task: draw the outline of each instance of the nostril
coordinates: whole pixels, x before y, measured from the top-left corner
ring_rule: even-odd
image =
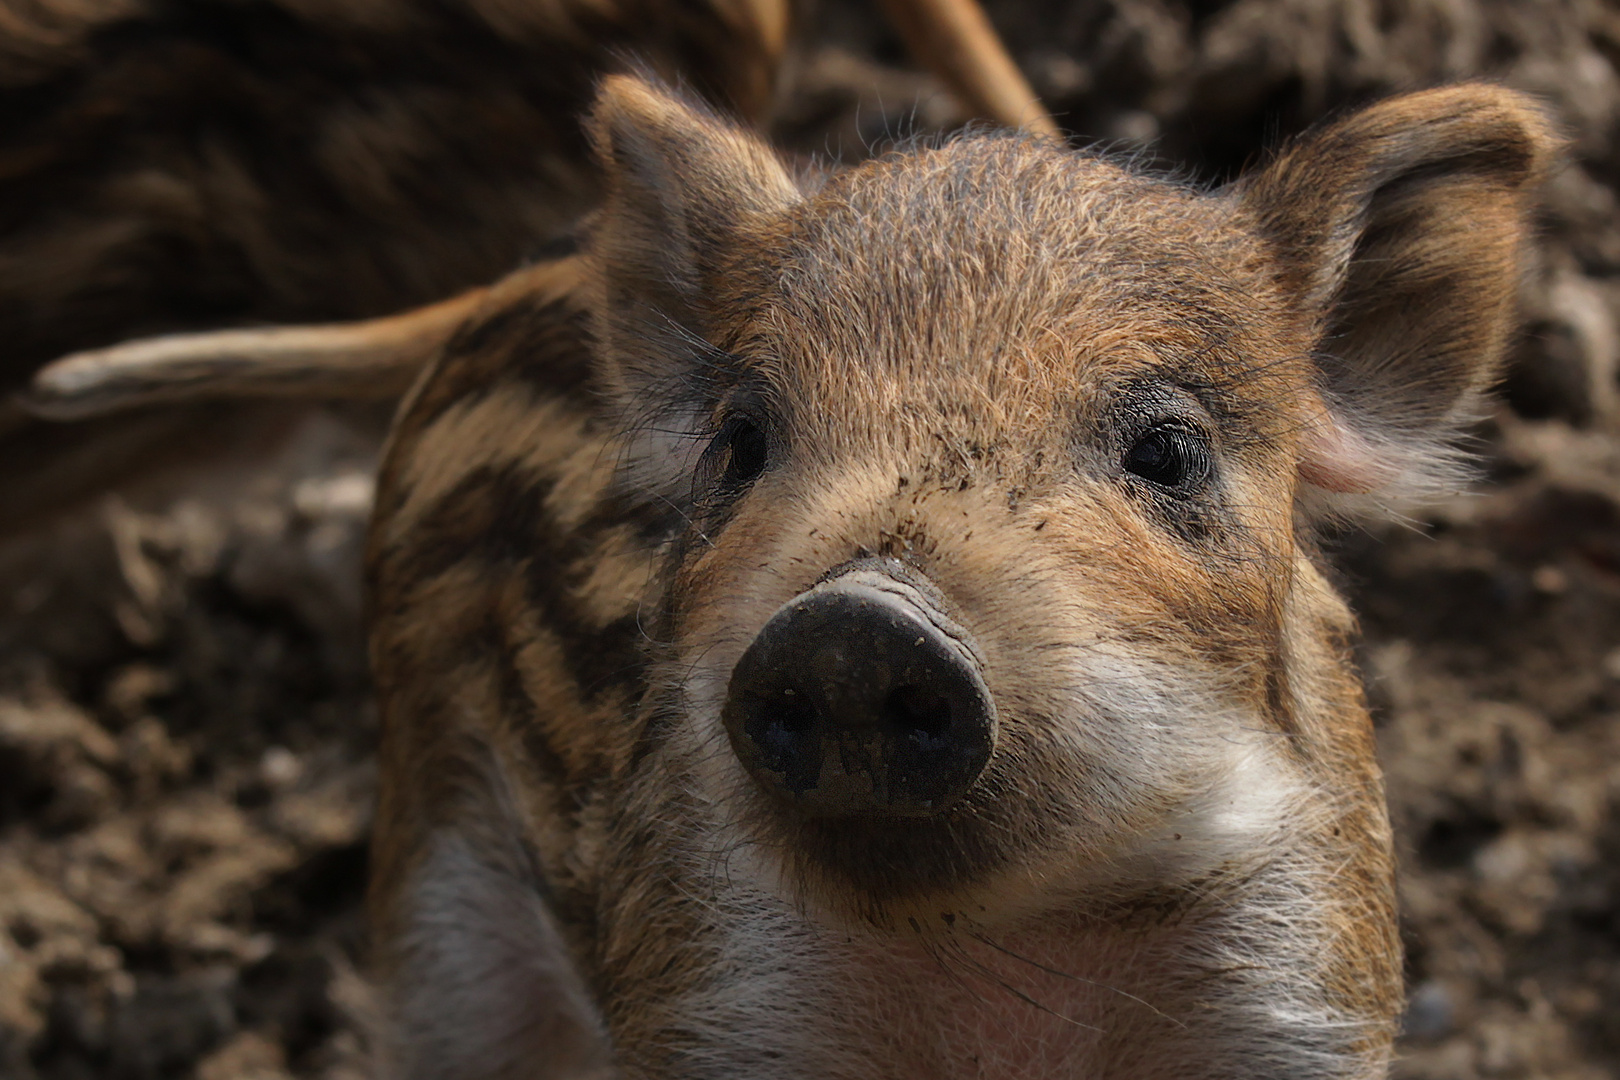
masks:
[[[768,754],[783,754],[791,752],[805,735],[810,734],[816,723],[816,712],[807,697],[789,688],[780,695],[758,701],[752,711],[750,734]]]
[[[784,784],[796,793],[814,786],[816,779],[813,756],[816,741],[817,712],[807,695],[792,688],[784,688],[780,693],[755,699],[744,726],[747,735],[758,748],[761,763],[769,770],[782,774]]]
[[[807,696],[792,688],[783,689],[783,695],[778,705],[778,722],[785,731],[795,735],[807,734],[816,723],[816,711]]]
[[[891,729],[909,736],[917,743],[936,740],[946,733],[950,725],[952,712],[949,699],[942,694],[916,686],[900,686],[888,694],[884,704],[885,721]]]

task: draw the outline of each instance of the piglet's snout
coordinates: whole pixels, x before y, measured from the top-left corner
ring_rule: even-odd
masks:
[[[963,632],[942,615],[922,592],[882,572],[862,569],[841,574],[799,595],[779,609],[740,659],[732,673],[723,718],[734,750],[757,783],[769,794],[810,817],[928,817],[945,811],[972,787],[993,753],[997,729],[995,705]]]

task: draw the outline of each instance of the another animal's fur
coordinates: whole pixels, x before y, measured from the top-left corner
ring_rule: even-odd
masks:
[[[1394,99],[1307,135],[1234,189],[1208,195],[1024,137],[983,136],[889,157],[802,189],[753,138],[646,82],[609,80],[592,124],[610,193],[581,260],[561,260],[467,322],[403,406],[383,471],[371,544],[372,648],[385,725],[371,911],[403,1076],[550,1076],[609,1067],[624,1077],[1376,1077],[1384,1074],[1401,997],[1388,830],[1367,715],[1347,649],[1354,620],[1323,577],[1312,536],[1323,515],[1430,489],[1451,477],[1445,441],[1490,379],[1507,333],[1531,197],[1557,143],[1540,111],[1514,93],[1475,84]],[[928,576],[979,643],[1003,733],[986,773],[950,813],[911,826],[801,821],[761,796],[731,753],[718,714],[732,664],[775,610],[837,565],[883,555]],[[1134,437],[1167,424],[1206,447],[1211,468],[1185,490],[1157,489],[1121,465]],[[742,411],[770,435],[770,467],[741,491],[719,483],[726,418]]]
[[[575,117],[588,105],[594,79],[629,50],[755,120],[768,112],[786,33],[787,6],[774,0],[673,4],[652,0],[544,3],[396,0],[123,0],[77,3],[8,4],[0,32],[0,326],[8,343],[0,387],[14,388],[40,361],[147,332],[270,321],[302,322],[385,314],[487,283],[568,231],[593,201],[593,177]]]

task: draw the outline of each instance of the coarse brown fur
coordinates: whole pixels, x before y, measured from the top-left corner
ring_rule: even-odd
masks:
[[[403,1076],[845,1077],[1375,1077],[1385,1074],[1401,995],[1389,835],[1368,717],[1347,651],[1354,620],[1324,578],[1312,536],[1324,517],[1434,490],[1457,479],[1446,439],[1490,380],[1507,334],[1531,199],[1558,141],[1534,105],[1497,87],[1470,84],[1394,99],[1308,134],[1232,189],[1206,194],[1023,136],[980,136],[899,154],[801,186],[751,137],[654,85],[621,77],[606,83],[591,129],[610,187],[581,259],[562,259],[468,321],[403,405],[382,474],[371,545],[372,649],[385,726],[371,906],[379,976],[396,1022],[393,1067]],[[718,717],[731,667],[775,610],[839,567],[864,558],[927,581],[972,639],[1002,719],[993,758],[959,805],[914,822],[807,820],[764,797],[732,754]],[[1126,467],[1143,433],[1168,429],[1204,465],[1161,484]],[[768,465],[730,484],[725,431],[738,415],[769,435]]]
[[[772,0],[684,4],[628,0],[613,3],[383,0],[109,0],[5,4],[0,16],[0,324],[8,343],[0,387],[15,388],[38,363],[68,352],[152,332],[258,322],[306,322],[389,313],[486,283],[566,234],[594,200],[594,178],[575,117],[587,106],[595,79],[631,52],[754,121],[767,115],[786,34],[787,6]]]

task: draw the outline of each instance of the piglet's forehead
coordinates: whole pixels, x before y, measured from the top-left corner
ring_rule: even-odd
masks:
[[[914,157],[873,162],[793,208],[772,257],[759,263],[765,280],[754,283],[784,331],[839,346],[859,341],[870,355],[901,358],[919,350],[939,356],[953,352],[994,359],[1009,349],[1048,355],[1060,363],[1117,350],[1119,340],[1140,342],[1138,359],[1170,359],[1240,338],[1265,316],[1265,281],[1256,274],[1259,242],[1235,220],[1226,201],[1159,180],[1136,176],[1106,161],[1070,155],[1014,138],[980,138]]]
[[[987,258],[1013,265],[1042,259],[1101,260],[1117,273],[1132,263],[1185,259],[1218,264],[1250,238],[1234,225],[1229,202],[1178,183],[1132,171],[1103,157],[1061,151],[1041,142],[1005,135],[986,135],[917,154],[882,157],[839,176],[791,211],[797,260],[833,266],[868,267],[899,247],[933,254],[942,260],[969,263]]]
[[[1220,413],[1278,406],[1295,396],[1286,392],[1309,377],[1305,346],[1288,338],[1238,248],[1241,235],[1218,206],[1186,205],[1206,198],[1154,184],[1148,188],[1175,211],[1166,216],[1183,232],[1166,236],[1124,203],[1057,224],[1003,215],[989,226],[958,208],[950,213],[876,189],[872,199],[900,210],[892,220],[837,200],[812,226],[808,220],[756,287],[755,315],[738,347],[746,363],[754,358],[790,399],[855,408],[921,408],[931,401],[959,415],[982,405],[996,413],[1023,407],[1048,418],[1081,410],[1144,382],[1187,388]],[[917,218],[938,217],[938,228],[921,228]],[[880,189],[881,172],[865,187]],[[1122,184],[1132,179],[1109,169]]]

